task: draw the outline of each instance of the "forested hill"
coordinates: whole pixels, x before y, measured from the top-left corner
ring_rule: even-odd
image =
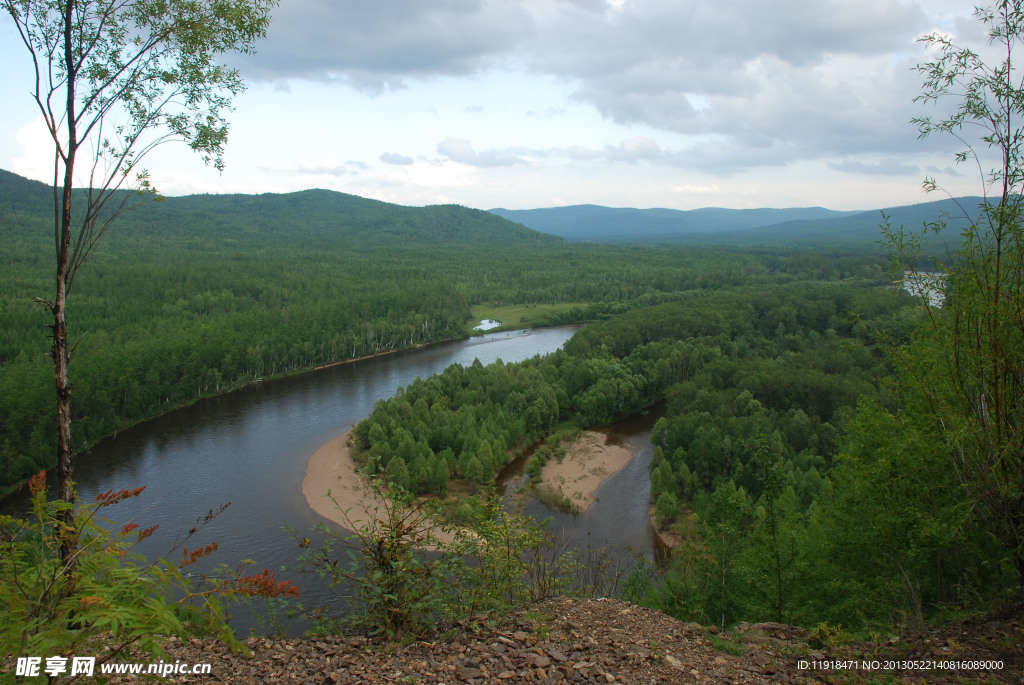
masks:
[[[306,190],[287,194],[231,195],[199,195],[165,198],[159,203],[147,202],[135,208],[118,223],[118,232],[127,238],[142,234],[154,239],[172,233],[178,237],[221,238],[269,243],[300,240],[315,247],[341,243],[360,247],[449,243],[496,245],[559,243],[560,239],[503,219],[491,213],[455,205],[406,207],[327,190]],[[0,230],[35,234],[40,221],[52,220],[52,188],[0,169]]]
[[[197,195],[165,198],[159,203],[147,202],[132,210],[117,225],[122,237],[152,240],[169,237],[244,241],[251,246],[288,244],[292,246],[365,248],[448,244],[477,245],[555,245],[565,240],[615,243],[849,247],[872,248],[877,244],[883,213],[891,218],[892,224],[914,230],[940,216],[949,216],[953,236],[963,227],[962,215],[975,211],[983,199],[971,197],[861,212],[840,212],[819,207],[808,208],[739,210],[714,208],[692,210],[613,208],[589,205],[523,210],[493,209],[486,212],[455,205],[407,207],[328,190],[308,190],[283,194]],[[39,232],[42,222],[51,222],[52,190],[48,185],[0,169],[0,230],[10,235],[48,236],[48,231]]]
[[[651,209],[614,208],[586,205],[524,210],[491,209],[493,213],[531,228],[575,241],[653,244],[687,243],[694,244],[835,247],[873,247],[879,239],[879,228],[884,213],[896,228],[902,224],[909,230],[920,229],[924,223],[942,216],[950,216],[950,227],[955,235],[962,228],[964,212],[974,213],[983,200],[977,196],[859,212],[840,212],[819,207],[783,209],[755,209],[743,210],[708,208],[686,211],[659,208]]]
[[[7,217],[13,215],[35,216],[47,207],[47,201],[52,202],[53,192],[51,187],[43,183],[29,179],[0,168],[0,217]],[[4,221],[4,229],[8,228],[9,221]]]

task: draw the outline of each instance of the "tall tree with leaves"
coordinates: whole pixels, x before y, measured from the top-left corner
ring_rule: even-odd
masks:
[[[59,498],[74,501],[72,474],[74,450],[71,429],[69,364],[74,345],[69,345],[66,317],[68,295],[79,268],[114,220],[132,205],[156,193],[140,163],[151,150],[169,141],[182,141],[220,170],[228,129],[224,114],[244,85],[238,71],[218,61],[227,52],[250,52],[266,32],[274,0],[0,0],[0,5],[13,20],[32,61],[31,93],[54,144],[53,197],[56,279],[53,299],[39,299],[53,316],[51,327],[57,406]]]
[[[948,116],[915,119],[922,137],[938,134],[952,135],[964,145],[956,160],[976,165],[986,199],[975,211],[963,210],[967,224],[947,265],[937,265],[941,278],[919,270],[922,237],[886,228],[899,264],[923,292],[938,286],[944,290],[944,303],[927,302],[930,323],[902,357],[904,377],[925,400],[952,457],[952,462],[960,481],[977,509],[987,516],[991,530],[1005,546],[1016,571],[1020,589],[1024,594],[1024,226],[1024,130],[1019,122],[1024,118],[1024,88],[1019,81],[1017,60],[1024,32],[1024,1],[1003,0],[990,9],[977,8],[975,15],[988,29],[991,57],[987,62],[978,51],[956,44],[949,35],[936,33],[921,39],[938,53],[938,59],[917,67],[925,82],[918,100],[927,103],[954,98],[960,103]],[[941,219],[926,228],[939,233],[948,224]],[[935,179],[925,179],[926,191],[939,188]],[[975,144],[972,131],[980,132],[980,142]]]

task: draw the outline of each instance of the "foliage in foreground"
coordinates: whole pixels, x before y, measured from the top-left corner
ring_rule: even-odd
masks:
[[[398,485],[375,478],[371,483],[380,505],[362,505],[341,512],[347,531],[318,526],[323,538],[317,545],[296,532],[296,540],[305,550],[300,560],[303,570],[326,577],[347,601],[348,614],[341,622],[345,628],[394,639],[418,635],[472,616],[493,614],[522,603],[568,594],[614,594],[633,559],[614,558],[605,550],[591,550],[585,553],[567,548],[543,530],[545,524],[504,507],[500,497],[492,491],[473,499],[471,514],[456,525],[442,522],[444,515],[436,500],[412,497]]]
[[[149,654],[161,652],[161,639],[173,635],[212,635],[240,650],[244,649],[228,624],[228,607],[233,601],[247,597],[297,596],[298,589],[285,580],[280,582],[268,571],[244,576],[226,570],[221,579],[189,574],[188,566],[218,549],[215,543],[189,551],[183,544],[218,513],[210,511],[169,554],[182,550],[178,561],[165,557],[150,563],[132,552],[135,545],[152,534],[157,527],[142,528],[133,521],[118,527],[101,516],[102,510],[141,493],[144,488],[100,493],[94,502],[74,507],[64,502],[46,500],[43,472],[32,479],[32,517],[26,520],[0,516],[0,613],[0,641],[15,655],[69,656],[96,652],[100,664],[133,647]],[[69,534],[78,542],[73,554],[63,559],[59,553],[60,544]]]
[[[951,98],[959,101],[950,115],[939,118],[925,117],[915,120],[921,135],[950,134],[965,146],[955,158],[976,166],[986,198],[975,212],[963,211],[974,218],[962,230],[946,264],[933,259],[932,274],[920,270],[922,235],[886,228],[894,259],[919,289],[941,290],[942,302],[926,300],[928,323],[899,358],[902,386],[927,406],[932,429],[941,437],[951,467],[972,506],[1004,548],[1016,572],[1019,598],[1024,601],[1024,152],[1021,148],[1024,91],[1015,78],[1024,26],[1024,7],[1019,0],[1002,0],[989,7],[975,9],[975,16],[984,26],[997,60],[988,64],[975,49],[955,44],[950,35],[935,33],[920,39],[936,51],[937,59],[917,67],[924,79],[922,94],[916,99],[928,103]],[[926,225],[923,234],[943,234],[954,217],[944,216]],[[964,126],[977,127],[981,135],[976,143],[964,139]],[[934,179],[925,179],[927,191],[940,188]]]
[[[256,42],[265,36],[274,0],[199,3],[179,0],[1,0],[0,9],[13,20],[19,37],[31,58],[34,87],[28,88],[53,143],[52,231],[55,259],[52,298],[35,298],[52,316],[50,330],[56,399],[57,436],[57,497],[66,502],[75,502],[73,476],[76,447],[72,435],[70,360],[77,345],[69,334],[67,314],[74,278],[108,228],[133,204],[132,196],[156,193],[141,162],[152,150],[170,141],[182,141],[221,171],[228,127],[224,114],[232,109],[231,100],[245,88],[238,69],[219,62],[227,52],[251,53]],[[65,559],[75,551],[65,538],[60,555]],[[71,511],[58,512],[66,526],[71,524]],[[84,186],[86,193],[75,193],[76,186]]]

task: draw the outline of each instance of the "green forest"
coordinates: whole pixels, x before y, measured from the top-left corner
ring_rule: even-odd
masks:
[[[809,626],[827,624],[863,632],[932,619],[956,607],[1002,601],[1015,587],[1010,551],[990,538],[983,522],[966,515],[967,502],[952,470],[943,463],[942,444],[926,427],[919,408],[893,389],[892,350],[909,342],[924,313],[919,300],[867,278],[841,282],[813,281],[697,292],[674,302],[634,310],[591,325],[576,334],[563,351],[515,365],[453,366],[440,375],[417,381],[377,408],[355,431],[358,447],[374,458],[391,481],[420,494],[446,492],[449,479],[460,478],[472,484],[488,483],[511,455],[566,427],[580,428],[609,423],[665,399],[668,408],[653,430],[652,497],[659,526],[674,531],[679,539],[668,568],[649,576],[637,572],[628,591],[632,598],[687,620],[726,626],[742,621],[777,621]],[[540,448],[527,468],[535,476],[548,448]]]
[[[925,340],[930,311],[895,282],[885,253],[867,250],[604,245],[566,242],[479,211],[453,206],[405,208],[324,190],[281,195],[172,197],[133,209],[112,238],[97,246],[72,293],[71,337],[78,342],[74,357],[73,417],[81,450],[116,430],[196,400],[264,379],[339,361],[469,335],[474,307],[549,305],[529,325],[588,322],[560,352],[516,364],[453,366],[440,375],[418,380],[378,406],[354,431],[356,446],[392,483],[419,495],[444,495],[452,482],[484,488],[513,456],[569,431],[612,422],[662,402],[667,410],[653,428],[652,503],[657,525],[679,539],[665,568],[637,567],[623,590],[628,597],[688,620],[718,625],[762,619],[866,631],[943,617],[959,608],[997,606],[1017,591],[1013,546],[988,531],[986,518],[971,513],[963,479],[948,464],[948,446],[930,426],[929,399],[907,382],[909,350]],[[49,287],[44,186],[3,172],[0,208],[3,247],[0,286],[5,325],[0,333],[0,478],[9,487],[52,463],[52,389],[44,312],[32,301]],[[542,445],[527,467],[535,477],[551,451]]]
[[[73,406],[76,440],[81,449],[119,429],[189,402],[259,380],[343,360],[469,335],[473,305],[574,303],[571,309],[528,323],[536,325],[600,319],[633,308],[675,299],[692,290],[787,278],[786,271],[841,276],[858,265],[854,258],[704,249],[664,250],[567,243],[479,211],[453,206],[405,208],[324,190],[283,195],[174,197],[140,206],[126,215],[112,238],[97,245],[72,292],[69,337],[76,342]],[[51,243],[45,210],[52,193],[44,185],[0,170],[0,306],[4,323],[0,336],[0,483],[10,485],[53,463],[52,386],[45,310],[33,300],[46,297],[52,289]]]
[[[0,515],[0,664],[17,678],[77,676],[147,657],[183,676],[172,650],[185,647],[213,678],[439,681],[619,682],[619,667],[637,667],[644,680],[886,682],[939,676],[943,682],[1019,680],[1024,592],[1024,136],[1024,92],[1013,63],[1024,33],[1024,0],[975,9],[976,31],[964,31],[961,13],[908,8],[881,36],[869,12],[838,41],[802,22],[743,26],[759,39],[686,85],[669,74],[694,75],[674,50],[675,27],[620,1],[548,12],[477,6],[406,11],[397,23],[374,8],[284,7],[283,34],[306,41],[309,17],[349,17],[324,23],[343,52],[305,51],[267,32],[280,0],[126,3],[7,0],[0,4],[32,61],[23,72],[36,123],[10,126],[25,154],[11,165],[52,161],[52,186],[0,169],[0,495],[18,511]],[[119,465],[96,459],[106,492],[76,492],[74,461],[131,426],[265,381],[473,336],[485,316],[507,330],[574,324],[561,350],[517,362],[453,364],[375,401],[408,373],[373,386],[359,365],[304,379],[341,387],[353,371],[358,418],[341,394],[305,396],[295,412],[270,407],[255,424],[218,424],[208,447],[191,445],[160,460],[158,503],[138,500],[149,484],[114,485]],[[453,204],[407,207],[328,190],[160,197],[154,185],[179,173],[172,168],[151,177],[142,160],[164,143],[179,143],[223,173],[230,114],[246,85],[241,65],[266,40],[276,67],[262,72],[254,109],[269,117],[295,82],[295,103],[322,94],[302,122],[287,114],[289,163],[260,124],[253,168],[228,183],[279,189],[317,177],[383,197],[492,198],[517,206],[538,197],[615,201],[834,202],[862,207],[907,195],[905,176],[931,170],[956,180],[923,179],[938,201],[867,212],[817,207],[677,210],[580,206],[484,211]],[[570,455],[592,501],[598,479],[616,490],[576,532],[561,524],[587,507],[544,466]],[[607,476],[629,460],[628,444],[605,450],[622,419],[651,432],[625,488]],[[187,515],[188,496],[241,495],[250,511],[219,503],[178,532],[156,529]],[[892,116],[909,117],[919,136],[944,141],[921,156],[895,142]],[[913,115],[895,102],[895,66],[920,78]],[[578,9],[604,19],[607,41],[575,41],[590,24],[568,20]],[[626,517],[642,525],[619,537],[648,547],[591,544]],[[544,108],[521,96],[539,75],[562,104]],[[448,135],[431,149],[420,113],[475,141]],[[492,87],[498,74],[502,90],[461,109],[451,94]],[[542,51],[598,44],[598,62]],[[528,517],[525,495],[560,513],[543,521]],[[188,439],[213,401],[181,414]],[[360,123],[358,102],[334,97],[382,96]],[[576,125],[579,105],[613,128]],[[445,109],[416,98],[434,80]],[[229,518],[241,519],[226,541],[209,540]],[[374,153],[345,149],[356,135],[374,141]],[[399,100],[409,129],[391,140]],[[469,27],[420,40],[428,25]],[[519,493],[498,491],[512,463]],[[282,457],[283,427],[301,434]],[[126,450],[129,472],[151,452]],[[944,168],[933,154],[948,154],[965,169]],[[629,62],[635,48],[654,49],[649,61]],[[46,131],[44,152],[35,151],[39,120]],[[236,655],[245,670],[223,676]],[[242,479],[264,469],[259,486]]]
[[[656,433],[670,432],[675,465],[691,495],[696,481],[707,488],[729,479],[755,489],[754,468],[743,455],[758,432],[781,439],[780,427],[802,436],[784,449],[790,461],[800,454],[798,475],[820,485],[820,473],[834,456],[843,412],[852,412],[858,397],[872,392],[887,363],[872,339],[878,330],[894,324],[906,330],[913,315],[913,305],[895,291],[880,289],[869,281],[853,280],[846,284],[814,282],[804,285],[780,285],[768,290],[743,287],[694,294],[675,302],[637,309],[592,325],[577,333],[563,350],[523,364],[462,367],[455,364],[440,375],[411,384],[396,398],[381,404],[354,430],[358,448],[380,460],[380,466],[406,488],[422,493],[443,490],[441,473],[477,482],[488,482],[507,461],[506,452],[531,446],[561,426],[580,428],[605,424],[634,414],[660,400],[673,399],[671,431],[660,421]],[[752,421],[730,422],[730,436],[714,426],[706,408],[724,402]],[[668,491],[675,496],[677,477],[661,456],[655,470],[656,496]],[[684,444],[700,463],[684,464]],[[680,424],[687,417],[691,433]],[[701,398],[691,406],[682,400]]]

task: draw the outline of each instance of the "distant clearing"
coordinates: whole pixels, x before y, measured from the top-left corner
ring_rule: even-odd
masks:
[[[496,306],[484,304],[476,305],[471,308],[472,318],[469,328],[471,328],[484,319],[492,319],[502,322],[501,326],[490,331],[515,329],[547,324],[550,317],[564,314],[575,308],[586,308],[586,303],[578,302],[576,303],[541,304],[529,304],[502,306]]]

